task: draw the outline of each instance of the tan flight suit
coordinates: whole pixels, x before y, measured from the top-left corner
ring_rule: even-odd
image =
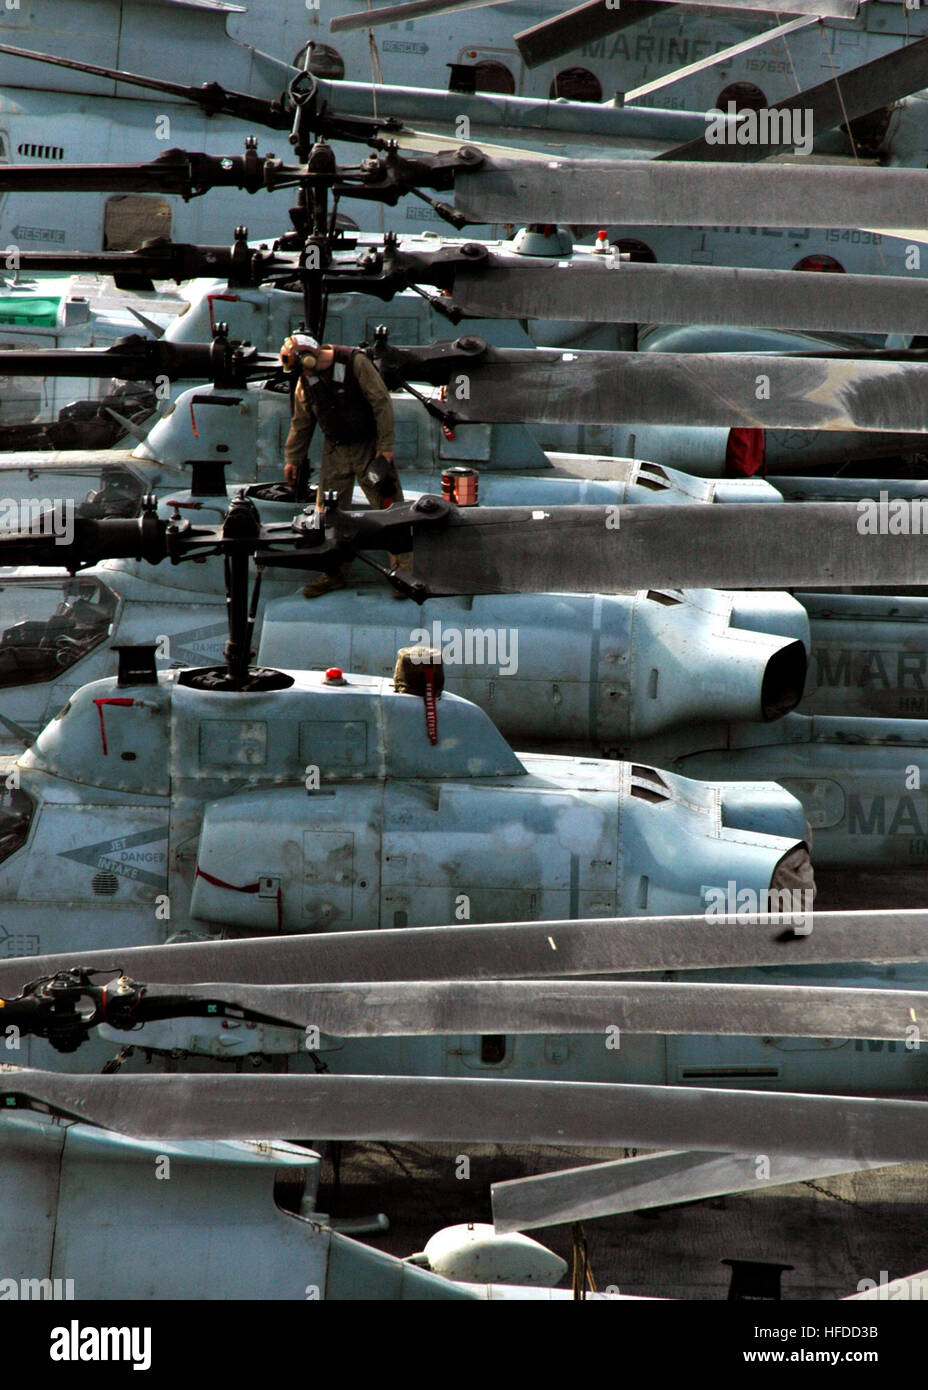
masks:
[[[350,510],[354,485],[358,484],[371,507],[379,510],[384,508],[383,500],[361,477],[377,453],[394,450],[394,414],[391,396],[377,370],[363,352],[358,352],[352,361],[356,380],[373,411],[377,432],[375,438],[354,443],[335,444],[326,439],[323,448],[315,508],[321,511],[325,492],[336,491],[338,509]],[[315,414],[307,399],[301,374],[295,393],[291,425],[285,448],[285,462],[298,467],[306,451],[313,429]],[[412,570],[412,553],[389,556],[391,567]],[[397,477],[396,503],[405,500],[402,488]]]

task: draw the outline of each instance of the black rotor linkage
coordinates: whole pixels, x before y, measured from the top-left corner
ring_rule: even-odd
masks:
[[[301,288],[311,276],[319,280],[321,293],[363,292],[387,302],[403,290],[429,284],[447,296],[453,292],[456,272],[463,269],[472,271],[490,262],[491,254],[483,243],[469,242],[432,251],[408,251],[400,248],[395,232],[387,232],[383,248],[369,248],[353,262],[332,261],[332,239],[325,231],[308,231],[301,237],[285,236],[270,250],[248,246],[246,226],[238,226],[231,247],[175,243],[163,238],[151,240],[133,252],[19,252],[20,270],[112,275],[119,289],[150,289],[156,281],[182,282],[199,278],[226,279],[230,288],[255,288],[264,284]],[[463,314],[445,299],[427,296],[435,309],[456,323]],[[280,249],[289,239],[299,242],[301,250],[292,251]],[[305,209],[293,209],[294,213],[305,217]]]
[[[137,1020],[133,1016],[144,989],[123,975],[104,984],[94,983],[94,977],[112,972],[74,967],[27,983],[19,997],[0,1001],[0,1022],[6,1029],[15,1028],[23,1035],[46,1038],[56,1050],[65,1053],[73,1052],[88,1039],[90,1029],[104,1022],[120,1028],[132,1028]]]
[[[127,976],[116,965],[108,970],[91,970],[77,966],[28,982],[20,995],[10,999],[0,999],[0,1027],[17,1029],[20,1035],[44,1038],[60,1053],[75,1052],[89,1037],[90,1030],[105,1024],[115,1029],[128,1031],[149,1023],[184,1017],[227,1018],[286,1025],[286,1021],[235,1004],[234,1000],[193,996],[161,987],[145,986]],[[116,976],[103,983],[96,982],[95,976]]]
[[[229,637],[225,649],[226,667],[210,673],[211,688],[234,690],[252,688],[257,675],[267,688],[275,688],[284,679],[274,672],[257,673],[249,666],[261,571],[268,566],[330,573],[357,558],[379,572],[393,587],[421,604],[430,595],[426,584],[402,571],[387,569],[364,553],[369,550],[403,554],[414,549],[415,532],[445,526],[454,509],[445,499],[430,495],[380,511],[342,512],[331,502],[321,511],[308,508],[288,523],[261,524],[258,510],[243,491],[233,500],[220,526],[197,526],[182,517],[177,503],[170,519],[159,518],[154,496],[144,497],[140,516],[129,518],[75,516],[71,541],[57,535],[39,517],[34,528],[0,537],[0,563],[66,569],[72,574],[106,559],[130,558],[157,564],[168,558],[173,564],[221,555],[224,562]],[[249,603],[249,563],[253,559],[258,568],[258,580]]]
[[[256,137],[246,137],[244,156],[214,156],[177,149],[167,150],[155,160],[141,163],[61,164],[46,166],[0,165],[0,192],[130,192],[180,196],[186,201],[219,187],[237,188],[250,194],[296,187],[310,193],[314,187],[323,187],[339,198],[350,197],[395,206],[402,197],[426,188],[438,191],[453,190],[457,171],[472,172],[483,164],[486,156],[473,145],[411,157],[402,155],[395,141],[387,140],[383,149],[373,152],[357,166],[339,166],[332,161],[323,168],[320,161],[288,165],[273,155],[259,156]],[[452,206],[428,200],[441,217],[457,227],[467,224]],[[313,149],[327,148],[320,140]]]
[[[171,95],[189,101],[211,117],[222,114],[249,121],[274,130],[291,131],[291,142],[298,147],[309,136],[367,143],[376,141],[382,132],[394,132],[402,127],[396,117],[378,118],[339,115],[329,110],[328,105],[320,96],[316,78],[306,69],[296,73],[284,94],[278,100],[269,100],[226,88],[216,80],[199,86],[177,83],[121,70],[0,44],[0,53],[64,68]],[[307,54],[308,64],[313,45],[309,44]]]
[[[279,359],[273,354],[259,352],[251,343],[229,340],[225,326],[220,324],[210,344],[180,343],[129,335],[106,349],[19,349],[0,352],[0,376],[49,375],[148,381],[194,379],[210,381],[219,388],[243,387],[249,380],[265,378],[280,371]]]

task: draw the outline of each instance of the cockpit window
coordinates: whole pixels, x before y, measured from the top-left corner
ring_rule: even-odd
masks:
[[[31,797],[20,789],[0,792],[0,864],[8,858],[25,843],[35,810],[35,805]]]
[[[58,584],[43,585],[14,583],[0,585],[0,688],[53,680],[100,644],[108,635],[117,605],[116,596],[99,581],[78,577]]]

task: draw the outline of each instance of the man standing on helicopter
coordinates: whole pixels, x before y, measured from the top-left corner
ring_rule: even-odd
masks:
[[[315,508],[322,510],[325,493],[335,491],[339,509],[349,510],[356,481],[372,508],[385,509],[405,499],[394,461],[394,416],[391,396],[375,366],[359,348],[319,343],[312,336],[298,331],[285,340],[279,354],[285,370],[299,373],[289,434],[285,445],[285,481],[294,485],[316,422],[325,437]],[[320,576],[302,589],[308,599],[346,586],[346,576],[341,572]],[[391,567],[411,571],[411,553],[390,556]],[[396,589],[392,591],[394,599],[405,598]]]

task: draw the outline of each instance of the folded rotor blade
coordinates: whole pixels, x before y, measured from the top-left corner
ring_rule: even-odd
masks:
[[[739,10],[749,14],[760,13],[810,14],[823,17],[853,19],[857,16],[860,6],[866,0],[789,0],[781,7],[777,0],[712,0],[708,6],[703,6],[703,0],[674,0],[674,4],[697,5],[714,9]]]
[[[455,182],[455,207],[470,223],[540,222],[576,225],[580,216],[585,225],[722,225],[776,227],[843,227],[924,228],[928,214],[928,174],[925,170],[788,164],[756,166],[742,163],[727,167],[724,176],[709,163],[649,160],[519,161],[493,158],[474,170],[459,170]]]
[[[527,67],[532,69],[634,24],[646,22],[659,13],[673,6],[663,3],[653,3],[649,0],[631,0],[618,6],[608,7],[603,0],[585,0],[585,2],[516,34],[514,40]]]
[[[432,594],[610,592],[648,587],[783,589],[801,587],[922,585],[928,575],[928,535],[860,534],[861,503],[804,503],[768,507],[758,504],[711,508],[636,506],[614,508],[609,519],[609,509],[579,506],[550,511],[515,508],[459,509],[442,532],[417,535],[414,541],[414,569]],[[457,529],[468,533],[459,546],[448,542]]]
[[[801,113],[804,121],[802,129],[809,137],[866,116],[928,85],[928,39],[922,39],[898,48],[854,69],[840,73],[769,108],[770,113]],[[658,160],[701,160],[719,162],[745,163],[764,159],[775,153],[794,148],[793,120],[774,120],[765,117],[764,132],[774,138],[758,143],[709,144],[703,136],[656,156]]]
[[[848,1038],[906,1040],[912,1027],[928,1022],[928,992],[795,985],[748,985],[721,983],[488,981],[455,980],[317,985],[200,984],[184,990],[185,999],[216,1000],[304,1028],[310,1026],[337,1037],[473,1034],[606,1034],[610,1027],[631,1033]],[[145,995],[154,1002],[175,992],[158,986],[148,988]]]
[[[401,3],[387,5],[333,18],[329,26],[332,33],[346,32],[360,28],[372,28],[383,25],[461,10],[467,10],[493,5],[510,3],[510,0],[402,0]]]
[[[624,93],[625,108],[639,106],[642,99],[710,68],[721,67],[727,63],[743,57],[755,49],[768,45],[818,23],[818,16],[800,16],[781,24],[777,24],[737,41],[724,49],[715,51],[690,63],[641,84]]]
[[[923,1161],[928,1141],[928,1102],[675,1087],[524,1081],[508,1078],[443,1078],[318,1075],[157,1074],[151,1075],[73,1075],[0,1067],[0,1108],[7,1110],[28,1104],[137,1138],[220,1139],[337,1139],[696,1148],[722,1152],[800,1154],[888,1163]]]
[[[596,37],[602,37],[630,23],[639,22],[671,6],[661,3],[636,3],[610,8],[601,0],[592,0],[516,36],[525,61],[530,67],[574,49]],[[391,4],[334,18],[329,22],[332,34],[362,28],[367,28],[456,11],[473,9],[492,4],[504,4],[509,0],[405,0],[405,3]],[[752,12],[828,15],[852,19],[858,12],[858,0],[784,0],[781,6],[777,0],[712,0],[711,8]],[[679,4],[702,4],[704,0],[674,0]],[[633,18],[622,20],[629,8],[635,12]]]
[[[657,353],[579,352],[498,350],[487,360],[469,365],[464,377],[468,389],[449,392],[449,402],[459,419],[486,423],[533,422],[600,424],[612,423],[918,433],[928,431],[928,363],[847,358],[770,356],[728,353]]]
[[[469,979],[517,979],[625,973],[868,962],[893,963],[928,961],[928,910],[815,913],[812,933],[796,936],[778,917],[747,923],[721,917],[707,921],[700,915],[483,924],[307,934],[84,950],[0,960],[0,996],[15,997],[27,982],[78,965],[95,970],[119,969],[136,979],[167,984],[197,983],[205,980],[262,983]]]
[[[163,80],[31,50],[0,44],[0,53],[10,56],[98,76],[124,84],[161,92],[184,99],[212,114],[226,112],[280,130],[289,130],[293,123],[293,112],[285,109],[281,103],[254,97],[247,93],[226,90],[218,83],[205,83],[200,87]]]
[[[928,319],[928,281],[895,276],[825,274],[810,276],[788,271],[701,266],[619,263],[611,266],[607,260],[592,258],[588,261],[505,264],[491,262],[485,269],[455,271],[453,301],[474,317],[532,318],[576,321],[738,325],[834,332],[921,333]]]
[[[493,1184],[491,1190],[494,1226],[498,1234],[702,1200],[743,1191],[749,1192],[873,1168],[877,1164],[782,1155],[770,1166],[770,1177],[759,1177],[756,1155],[720,1154],[690,1151],[657,1154],[547,1173]]]
[[[630,25],[645,21],[671,6],[663,3],[625,3],[611,9],[601,0],[587,0],[583,4],[535,25],[515,35],[514,40],[527,67],[533,69]],[[791,0],[779,7],[776,3],[755,3],[751,0],[713,0],[705,8],[720,10],[738,9],[753,13],[812,15],[816,17],[828,14],[851,19],[857,12],[856,0]],[[673,0],[678,5],[698,4],[700,0]]]

